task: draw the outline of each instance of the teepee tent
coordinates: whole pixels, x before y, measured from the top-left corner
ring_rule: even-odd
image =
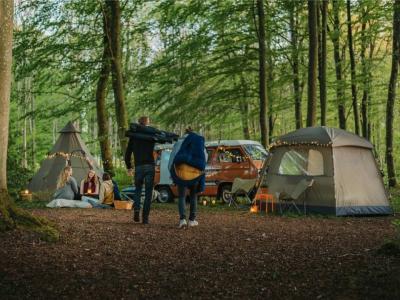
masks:
[[[75,127],[71,121],[59,132],[60,136],[44,161],[42,161],[39,171],[34,176],[28,185],[28,189],[34,192],[53,192],[56,188],[58,176],[65,166],[70,165],[73,170],[73,177],[77,180],[78,184],[87,174],[90,169],[94,169],[97,175],[101,176],[102,172],[83,141],[80,136],[80,132]]]
[[[325,127],[309,127],[300,129],[282,136],[271,145],[270,151],[271,155],[268,172],[264,177],[263,184],[267,186],[271,194],[282,193],[289,195],[300,195],[299,189],[304,187],[304,194],[294,201],[301,205],[304,199],[308,211],[334,214],[338,216],[351,215],[388,214],[392,213],[388,200],[381,175],[372,152],[373,146],[369,141],[354,134],[341,129]],[[313,184],[305,185],[304,182]]]

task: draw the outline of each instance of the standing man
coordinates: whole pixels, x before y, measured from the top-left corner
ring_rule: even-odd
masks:
[[[133,171],[131,163],[131,156],[133,152],[134,158],[135,173],[134,176],[135,191],[134,200],[134,217],[133,215],[134,222],[140,222],[141,195],[142,193],[143,183],[145,186],[145,198],[142,215],[142,224],[148,224],[152,198],[155,172],[155,164],[153,155],[155,143],[154,139],[139,139],[134,137],[130,137],[127,149],[125,155],[125,161],[129,176],[133,176]],[[139,125],[145,126],[149,126],[151,120],[146,115],[138,119]]]

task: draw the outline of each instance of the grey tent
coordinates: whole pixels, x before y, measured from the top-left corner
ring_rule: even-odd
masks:
[[[268,170],[263,180],[263,185],[267,186],[270,194],[283,193],[290,195],[295,192],[299,195],[298,187],[304,187],[304,192],[301,198],[295,200],[300,205],[304,199],[308,211],[333,214],[338,216],[351,215],[388,214],[392,213],[384,186],[383,180],[373,155],[373,145],[367,140],[356,135],[340,129],[324,127],[309,127],[300,129],[282,136],[273,143],[270,150],[271,155]],[[312,182],[312,186],[302,185],[304,179]]]
[[[42,161],[39,171],[34,176],[28,185],[28,189],[34,192],[51,192],[55,191],[58,177],[63,168],[68,164],[72,166],[73,174],[79,185],[80,181],[85,178],[90,168],[94,169],[97,175],[101,176],[102,172],[95,160],[91,155],[88,149],[80,136],[79,132],[74,126],[72,122],[69,122],[60,132],[60,136],[44,161]]]

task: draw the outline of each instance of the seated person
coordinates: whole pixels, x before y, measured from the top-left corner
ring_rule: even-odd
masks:
[[[100,199],[98,199],[91,197],[86,196],[82,196],[82,201],[88,202],[95,208],[110,208],[114,206],[113,201],[114,203],[114,186],[111,177],[108,173],[104,173],[102,177],[103,181],[100,187],[99,198]]]
[[[76,199],[76,197],[78,193],[78,188],[76,180],[72,175],[72,167],[70,166],[66,166],[59,175],[57,183],[57,189],[53,196],[53,199],[61,199],[72,200]]]
[[[111,173],[110,175],[113,185],[114,196],[114,200],[122,200],[119,189],[117,182],[112,178]]]
[[[86,177],[86,178],[81,181],[80,190],[81,195],[90,195],[91,197],[95,196],[96,199],[98,197],[96,197],[99,193],[99,188],[100,184],[97,176],[94,170],[90,169]]]

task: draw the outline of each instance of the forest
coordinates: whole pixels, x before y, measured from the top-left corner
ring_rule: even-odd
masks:
[[[83,298],[88,299],[400,299],[400,107],[399,103],[400,31],[400,0],[23,0],[0,0],[0,299]],[[151,148],[151,170],[129,165],[132,136],[129,131],[140,126],[153,132],[188,138],[194,135],[201,141],[202,168],[187,164],[198,181],[188,195],[176,179],[181,164],[173,164],[174,148]],[[60,141],[67,136],[79,146],[76,151],[63,152]],[[49,189],[29,189],[38,178],[48,185]],[[57,193],[70,184],[71,198],[56,197]],[[227,170],[232,178],[220,180],[212,175]],[[206,189],[213,189],[213,195],[198,188],[202,179]],[[75,167],[74,160],[85,161],[85,168]],[[185,210],[190,200],[190,215],[186,222]],[[160,183],[165,170],[169,183]],[[235,167],[243,173],[232,172]]]
[[[15,2],[12,91],[8,159],[23,170],[34,171],[56,140],[59,130],[70,120],[77,122],[91,151],[100,160],[114,162],[105,169],[123,166],[120,162],[124,141],[123,130],[141,115],[151,115],[153,125],[181,134],[189,124],[209,140],[226,139],[251,139],[261,141],[266,146],[278,136],[301,127],[322,125],[346,129],[370,140],[375,146],[376,156],[385,172],[387,181],[393,186],[400,169],[400,162],[393,158],[399,155],[399,108],[396,96],[398,60],[392,52],[396,29],[393,1],[284,1],[130,1],[50,1],[33,0]]]

